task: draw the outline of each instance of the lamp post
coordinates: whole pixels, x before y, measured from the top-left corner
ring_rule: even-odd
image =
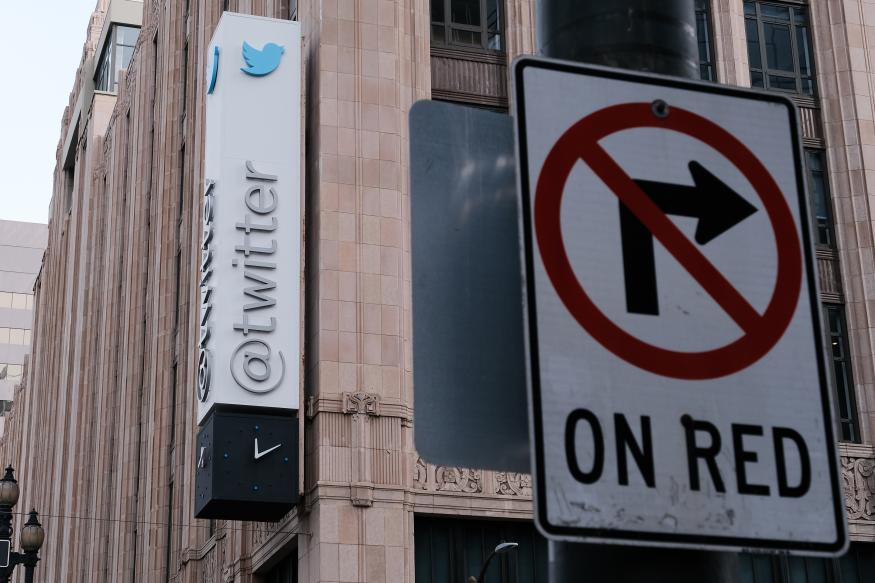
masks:
[[[509,552],[516,549],[519,545],[515,542],[503,542],[498,544],[483,564],[477,578],[469,577],[468,583],[483,583],[486,571],[491,561],[495,556]]]
[[[24,552],[11,552],[13,509],[19,498],[19,487],[14,477],[14,471],[12,466],[7,466],[4,476],[0,481],[0,541],[4,542],[9,553],[8,558],[8,564],[4,567],[0,567],[0,582],[7,583],[17,565],[23,565],[25,569],[25,583],[33,583],[35,568],[39,559],[38,552],[44,541],[45,533],[38,519],[38,514],[35,509],[31,510],[27,521],[24,525],[20,537],[20,543]],[[6,560],[6,556],[0,556],[0,561]]]

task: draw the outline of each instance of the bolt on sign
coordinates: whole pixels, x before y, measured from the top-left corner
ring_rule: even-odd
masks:
[[[686,547],[782,549],[810,554],[836,554],[845,548],[847,538],[837,464],[796,111],[787,98],[722,86],[524,57],[514,64],[522,222],[525,234],[526,309],[537,523],[546,536],[562,539]]]

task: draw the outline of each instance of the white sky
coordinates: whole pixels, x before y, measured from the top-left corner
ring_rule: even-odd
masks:
[[[81,57],[89,19],[97,0],[0,0],[0,37],[3,41],[2,76],[0,83],[0,219],[47,223],[52,189],[56,147],[59,139],[61,122]]]

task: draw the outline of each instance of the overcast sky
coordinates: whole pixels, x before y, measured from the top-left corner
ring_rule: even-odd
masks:
[[[60,125],[81,56],[89,19],[97,0],[0,0],[0,37],[5,53],[0,59],[3,65],[0,95],[0,219],[46,223],[48,219],[48,205],[52,194],[55,153],[60,134]]]

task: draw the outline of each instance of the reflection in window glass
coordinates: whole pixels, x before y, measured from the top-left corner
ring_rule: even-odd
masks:
[[[487,48],[494,50],[501,50],[502,46],[501,37],[501,10],[502,2],[498,0],[487,0],[487,32],[488,36],[487,43]]]
[[[714,57],[713,41],[711,31],[710,3],[709,0],[696,0],[696,20],[698,47],[699,55],[700,75],[700,79],[713,81],[716,80],[713,63]]]
[[[95,88],[100,91],[113,92],[117,91],[118,72],[127,69],[133,54],[140,28],[120,25],[112,25],[112,29],[109,34],[99,60],[95,80]]]
[[[767,65],[770,70],[776,70],[794,72],[794,62],[791,47],[791,36],[789,27],[787,26],[764,23],[763,28],[764,39],[767,58]]]
[[[26,305],[26,309],[31,310],[33,309],[33,299],[34,299],[32,294],[28,294],[27,296]]]
[[[824,157],[824,152],[820,150],[806,150],[805,159],[808,176],[808,185],[814,211],[816,240],[817,244],[831,247],[835,245],[832,220],[831,205],[831,200],[825,168]]]
[[[472,26],[480,26],[480,0],[451,0],[451,10],[452,22],[455,24],[460,24]]]
[[[9,344],[22,345],[24,344],[24,330],[17,328],[9,328]]]
[[[845,316],[843,306],[831,305],[827,307],[827,316],[835,382],[836,398],[838,405],[842,440],[852,442],[860,442],[856,402],[849,350]]]
[[[431,22],[431,42],[436,45],[446,45],[494,51],[503,51],[502,15],[503,5],[502,0],[431,0],[430,18]]]
[[[772,18],[783,21],[790,22],[790,12],[788,7],[762,3],[760,6],[761,14],[763,18]]]

